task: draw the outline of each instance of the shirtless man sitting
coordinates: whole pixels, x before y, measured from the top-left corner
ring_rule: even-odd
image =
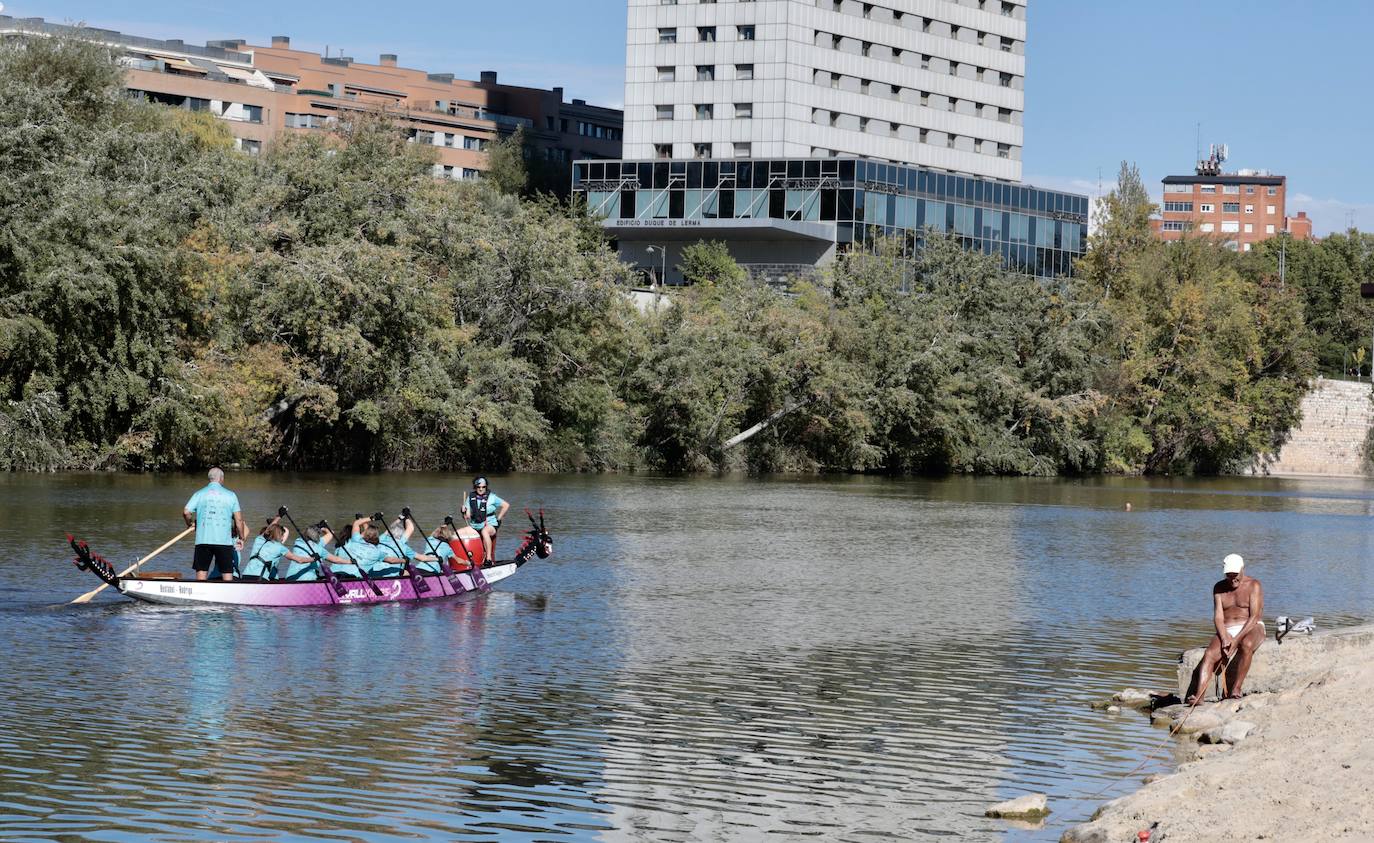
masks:
[[[1224,578],[1213,586],[1215,636],[1209,644],[1192,678],[1186,702],[1191,705],[1204,695],[1223,653],[1226,660],[1226,699],[1239,699],[1242,694],[1242,685],[1250,667],[1254,653],[1267,637],[1263,621],[1263,593],[1260,581],[1244,574],[1244,560],[1239,554],[1230,554],[1223,561]]]

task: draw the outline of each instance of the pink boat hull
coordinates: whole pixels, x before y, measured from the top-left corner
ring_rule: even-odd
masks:
[[[380,595],[362,581],[344,581],[345,593],[339,596],[327,582],[235,582],[130,578],[119,580],[119,590],[128,597],[147,602],[184,605],[207,604],[273,607],[296,607],[362,604],[475,597],[480,593],[470,573],[459,572],[454,575],[463,588],[456,591],[444,575],[427,575],[420,578],[430,586],[428,591],[418,594],[410,577],[375,579]],[[482,569],[488,583],[495,583],[513,574],[519,566],[514,562],[506,562]]]

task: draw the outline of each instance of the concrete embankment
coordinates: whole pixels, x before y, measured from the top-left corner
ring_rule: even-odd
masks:
[[[1271,638],[1258,650],[1243,700],[1201,704],[1189,715],[1178,739],[1195,743],[1195,761],[1181,765],[1174,774],[1156,778],[1137,792],[1105,804],[1090,823],[1070,829],[1061,839],[1070,843],[1112,843],[1137,840],[1137,834],[1154,826],[1152,841],[1329,840],[1374,840],[1374,801],[1367,797],[1374,784],[1374,625],[1287,639],[1280,646]],[[1188,711],[1181,705],[1154,712],[1161,729],[1179,722]],[[1178,673],[1185,683],[1202,651],[1184,653]]]
[[[1248,473],[1277,476],[1361,476],[1365,469],[1364,442],[1374,422],[1374,405],[1371,401],[1371,384],[1320,379],[1313,382],[1311,390],[1304,398],[1301,405],[1302,420],[1277,455],[1262,455]]]

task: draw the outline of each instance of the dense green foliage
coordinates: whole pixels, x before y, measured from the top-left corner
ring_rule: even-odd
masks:
[[[632,279],[583,210],[536,194],[541,179],[527,167],[518,137],[496,146],[493,177],[475,184],[432,179],[429,159],[381,118],[358,117],[336,131],[283,137],[257,157],[240,155],[217,120],[126,100],[110,56],[82,42],[10,40],[0,53],[0,468],[112,467],[165,470],[228,461],[265,467],[385,469],[701,470],[1034,473],[1215,471],[1273,447],[1289,428],[1315,359],[1329,366],[1357,344],[1371,314],[1354,299],[1374,244],[1360,235],[1286,247],[1286,284],[1278,282],[1273,244],[1241,257],[1203,238],[1167,246],[1149,236],[1149,201],[1137,174],[1125,167],[1075,282],[1050,282],[1003,273],[996,260],[932,233],[915,264],[887,246],[841,257],[824,276],[785,295],[751,280],[719,243],[686,248],[679,267],[694,285],[641,312],[626,295]]]

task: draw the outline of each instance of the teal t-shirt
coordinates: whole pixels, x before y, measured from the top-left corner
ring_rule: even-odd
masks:
[[[322,543],[309,541],[303,538],[298,538],[293,545],[292,552],[297,555],[312,558],[309,562],[300,562],[292,561],[283,578],[292,581],[311,581],[321,579],[322,573],[312,554],[312,550],[321,557],[328,555],[328,550]]]
[[[196,515],[196,544],[219,545],[232,545],[233,516],[241,511],[236,494],[217,483],[211,483],[193,494],[183,509]]]
[[[416,554],[415,550],[407,543],[401,540],[399,534],[394,542],[390,536],[383,536],[380,541],[380,545],[388,555],[399,557],[403,556],[408,559],[413,559]]]
[[[242,567],[241,574],[246,577],[266,577],[268,572],[274,570],[281,574],[280,562],[289,549],[281,542],[264,540],[253,556],[249,557]]]
[[[471,527],[480,531],[485,526],[497,527],[497,514],[505,501],[494,493],[488,493],[486,500],[486,518],[482,520],[475,520],[472,511],[466,511],[470,504],[471,496],[465,497],[463,501],[466,516]]]

